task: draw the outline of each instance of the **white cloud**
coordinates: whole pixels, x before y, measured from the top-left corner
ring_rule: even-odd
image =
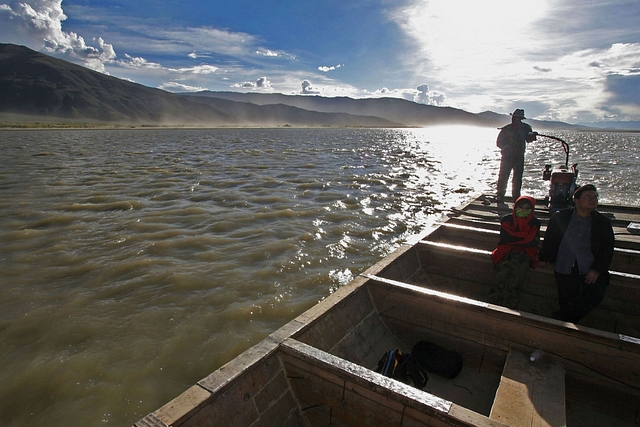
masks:
[[[265,50],[263,51],[260,50],[256,51],[256,54],[259,55],[271,57],[275,57],[279,56],[277,52],[274,52],[270,50]]]
[[[218,67],[210,65],[198,65],[198,66],[183,68],[175,69],[175,71],[182,74],[186,73],[187,74],[200,74],[205,75],[216,74],[220,70]]]
[[[31,45],[37,49],[63,56],[72,61],[80,61],[86,66],[97,71],[105,72],[104,64],[114,59],[117,55],[112,45],[107,43],[101,38],[94,39],[97,47],[87,45],[84,38],[73,32],[66,32],[62,30],[62,22],[67,18],[62,9],[62,0],[43,0],[37,1],[32,0],[28,1],[13,1],[0,5],[0,37],[3,41],[24,44],[26,40]]]
[[[256,82],[251,82],[237,83],[230,86],[236,88],[250,89],[267,90],[271,90],[271,83],[266,76],[258,78]]]
[[[157,63],[151,62],[141,57],[133,57],[125,53],[124,55],[125,59],[123,60],[117,60],[116,63],[120,66],[125,68],[142,69],[154,69],[158,70],[163,68],[161,64]]]
[[[267,49],[259,49],[255,51],[255,55],[261,56],[277,58],[291,59],[292,60],[296,59],[297,58],[293,55],[282,51],[274,51]]]
[[[428,84],[421,84],[416,88],[417,92],[413,98],[413,101],[420,104],[443,106],[446,98],[444,93],[436,91],[430,91]]]
[[[159,88],[165,90],[175,92],[195,92],[204,91],[208,88],[201,87],[197,87],[184,84],[176,82],[167,82],[159,86]]]
[[[344,65],[339,64],[335,66],[322,66],[318,67],[318,70],[324,72],[334,71],[335,70],[343,66]]]

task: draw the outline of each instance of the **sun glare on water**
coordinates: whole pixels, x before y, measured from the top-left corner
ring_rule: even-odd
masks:
[[[465,189],[477,191],[479,187],[484,187],[481,183],[489,181],[497,168],[498,153],[495,145],[495,141],[498,131],[493,128],[486,128],[462,126],[444,126],[408,130],[410,137],[406,139],[412,146],[417,155],[434,162],[438,171],[434,177],[434,171],[428,168],[422,169],[424,182],[433,185],[435,179],[444,188],[456,190],[461,190]]]

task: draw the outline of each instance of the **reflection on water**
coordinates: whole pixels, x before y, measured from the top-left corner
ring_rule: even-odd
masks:
[[[451,208],[465,201],[472,193],[492,191],[498,166],[495,129],[449,128],[386,130],[349,129],[36,131],[0,132],[0,191],[0,352],[4,365],[0,373],[0,425],[59,425],[132,424],[342,285]],[[594,133],[590,134],[564,133],[581,168],[581,177],[597,183],[604,201],[638,204],[638,134]],[[561,147],[540,141],[528,151],[524,188],[536,195],[543,195],[547,184],[539,178],[544,163],[563,161]]]

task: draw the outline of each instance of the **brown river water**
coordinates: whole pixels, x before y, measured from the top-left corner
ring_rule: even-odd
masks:
[[[130,425],[162,405],[341,286],[447,212],[480,192],[493,192],[499,159],[495,144],[497,130],[460,127],[420,129],[326,129],[102,130],[0,131],[0,403],[0,426],[57,426]],[[555,132],[572,145],[571,161],[579,162],[582,180],[598,185],[603,202],[640,206],[640,133],[593,132]],[[536,142],[528,149],[524,191],[542,198],[548,185],[540,178],[543,164],[564,162],[562,148],[553,141]]]

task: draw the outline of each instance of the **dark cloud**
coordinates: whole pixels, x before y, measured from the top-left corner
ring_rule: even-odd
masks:
[[[610,74],[606,79],[606,90],[611,96],[609,100],[611,104],[625,104],[640,105],[640,74],[630,75]]]
[[[553,70],[550,68],[545,68],[537,66],[533,66],[534,70],[542,72],[550,72]]]
[[[265,76],[261,77],[257,80],[256,85],[257,88],[270,88],[271,86],[271,82],[266,78],[268,77]]]
[[[302,89],[301,93],[306,94],[320,94],[320,92],[315,90],[314,90],[313,86],[311,82],[307,80],[304,80],[301,85]]]

